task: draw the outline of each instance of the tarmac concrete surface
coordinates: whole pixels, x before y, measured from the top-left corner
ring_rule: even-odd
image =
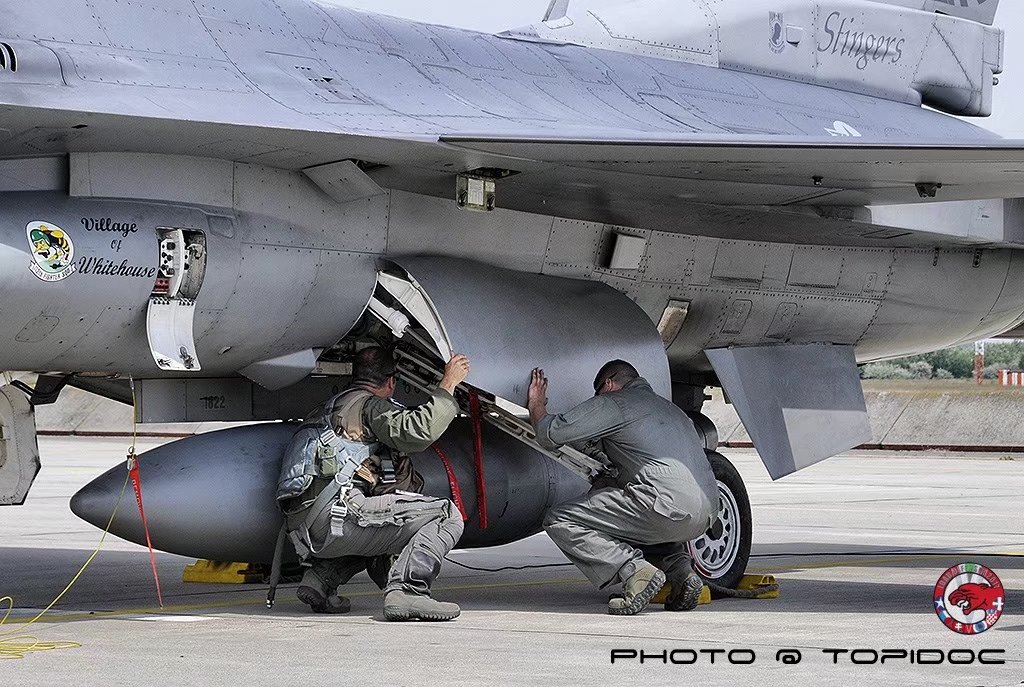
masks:
[[[752,685],[1024,685],[1024,553],[1024,463],[999,454],[962,456],[857,452],[832,459],[773,484],[752,450],[727,450],[747,482],[754,508],[754,552],[749,571],[777,575],[782,593],[778,600],[717,600],[690,613],[670,613],[653,606],[637,617],[612,617],[604,612],[608,592],[592,588],[572,566],[484,573],[446,564],[435,595],[462,604],[463,616],[450,624],[395,624],[383,622],[380,594],[363,574],[347,586],[354,610],[345,616],[312,615],[294,599],[293,586],[282,588],[276,609],[267,611],[263,585],[230,586],[181,583],[182,568],[191,560],[158,553],[165,608],[158,608],[146,550],[113,538],[50,615],[27,629],[22,624],[61,591],[95,547],[101,533],[72,516],[66,503],[75,490],[124,456],[125,440],[42,437],[43,469],[25,507],[0,509],[0,596],[13,595],[16,609],[0,632],[30,634],[42,641],[72,641],[81,647],[28,654],[23,660],[0,661],[0,684],[147,685],[151,684],[248,685],[391,684],[395,685],[632,684]],[[995,569],[1007,589],[1004,615],[995,627],[979,636],[960,636],[941,626],[932,609],[933,586],[945,568],[969,560]],[[1005,665],[921,665],[892,657],[883,664],[854,664],[848,654],[825,654],[823,650],[934,649],[948,651],[1004,650]],[[453,552],[453,561],[480,568],[564,563],[564,558],[543,534],[502,548]],[[696,664],[665,664],[659,659],[611,661],[611,650],[641,650]],[[791,666],[775,660],[783,649],[800,650],[803,660]],[[728,656],[727,651],[753,665],[729,665]],[[130,488],[122,506],[134,507]],[[856,653],[859,661],[871,660],[871,652]]]
[[[911,446],[964,447],[1006,447],[1019,453],[1024,445],[1024,387],[1003,387],[989,381],[980,386],[965,380],[902,380],[894,381],[864,380],[863,385],[866,404],[872,429],[871,446],[891,447],[895,450]],[[57,404],[37,407],[37,425],[41,434],[89,436],[131,433],[132,410],[129,406],[73,388],[65,388]],[[709,389],[710,399],[701,410],[715,422],[721,443],[749,445],[751,440],[732,405],[725,402],[721,389]],[[221,422],[145,424],[139,426],[140,433],[161,437],[189,435],[223,429],[234,424]],[[22,375],[25,381],[33,383],[30,375]]]

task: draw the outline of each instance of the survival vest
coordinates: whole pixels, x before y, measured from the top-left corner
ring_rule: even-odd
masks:
[[[362,420],[362,410],[371,393],[361,389],[349,389],[332,397],[303,422],[285,451],[278,480],[276,498],[285,514],[296,513],[312,505],[318,495],[312,489],[316,477],[330,480],[342,490],[347,490],[360,466],[369,458],[384,448],[379,442],[366,440]],[[332,419],[335,414],[341,415],[341,433],[336,432]]]

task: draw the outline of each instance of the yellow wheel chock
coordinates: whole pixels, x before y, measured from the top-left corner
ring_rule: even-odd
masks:
[[[779,591],[776,579],[773,575],[744,575],[737,586],[737,590],[744,592],[754,592],[762,588],[769,587],[771,588],[748,598],[763,599],[770,599],[779,598]],[[666,583],[658,594],[652,599],[651,603],[665,603],[671,590],[671,583]],[[699,599],[699,605],[710,604],[712,600],[710,588],[706,584],[702,590]]]
[[[182,582],[233,584],[262,583],[266,576],[265,566],[259,564],[222,562],[200,560],[184,568]]]

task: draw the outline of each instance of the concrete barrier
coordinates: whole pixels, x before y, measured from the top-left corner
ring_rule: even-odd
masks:
[[[1024,390],[997,386],[990,383],[980,386],[965,382],[885,382],[865,381],[864,391],[873,436],[866,448],[954,448],[962,450],[1007,450],[1024,451]],[[718,426],[720,440],[726,446],[738,447],[751,446],[751,441],[733,407],[724,401],[721,390],[715,389],[702,411]]]

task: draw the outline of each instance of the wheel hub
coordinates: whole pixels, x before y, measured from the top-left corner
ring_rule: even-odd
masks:
[[[735,562],[740,549],[741,537],[740,509],[733,493],[723,482],[717,481],[719,496],[719,505],[718,522],[701,537],[690,542],[688,546],[694,569],[705,578],[714,580],[725,575]]]

